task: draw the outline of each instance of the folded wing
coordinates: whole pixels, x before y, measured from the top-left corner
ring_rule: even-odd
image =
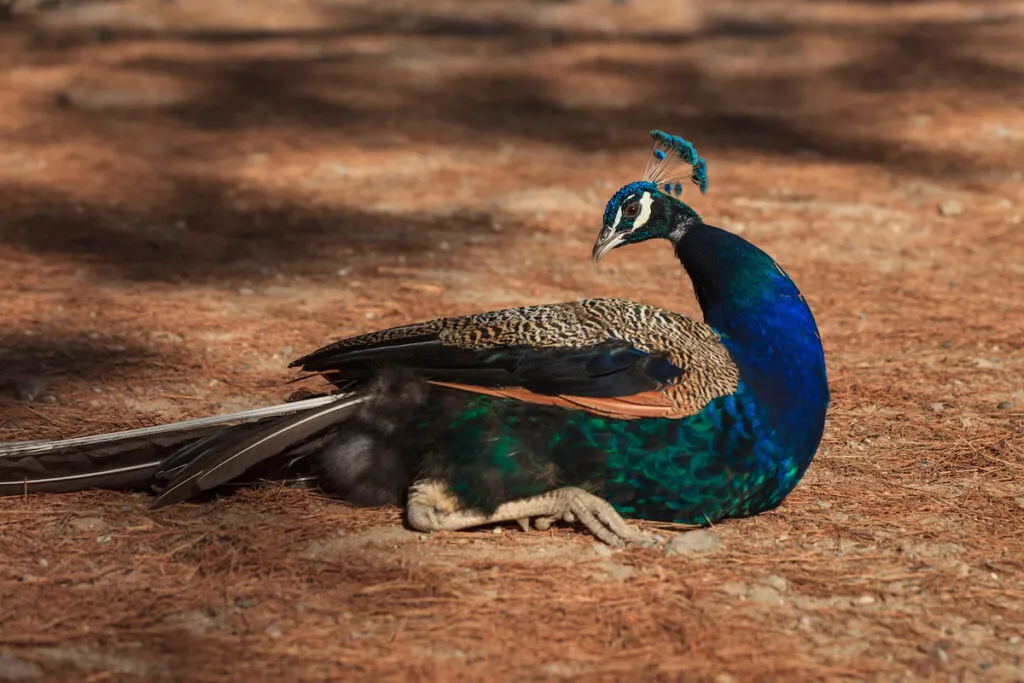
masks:
[[[341,387],[368,380],[383,367],[400,366],[412,369],[429,382],[468,391],[588,411],[618,418],[679,417],[697,412],[711,399],[735,391],[739,372],[716,332],[705,324],[672,312],[619,299],[591,299],[577,302],[510,309],[393,328],[336,342],[295,361],[291,366],[322,374]]]

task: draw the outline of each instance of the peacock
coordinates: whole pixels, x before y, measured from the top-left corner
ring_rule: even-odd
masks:
[[[609,199],[592,255],[595,264],[616,248],[657,238],[668,240],[691,281],[705,322],[668,310],[623,299],[600,298],[508,309],[405,325],[337,341],[294,361],[291,366],[329,381],[332,393],[250,411],[85,438],[0,444],[0,494],[104,488],[152,490],[157,507],[194,499],[232,484],[265,480],[309,481],[331,495],[358,505],[404,505],[408,525],[420,531],[458,530],[507,521],[543,529],[558,521],[581,524],[610,545],[649,542],[650,536],[625,521],[639,518],[698,526],[776,508],[800,480],[819,446],[830,398],[822,345],[812,312],[794,282],[770,256],[741,237],[708,224],[680,198],[687,181],[707,191],[707,166],[689,141],[655,130],[653,151],[642,179],[625,185]]]

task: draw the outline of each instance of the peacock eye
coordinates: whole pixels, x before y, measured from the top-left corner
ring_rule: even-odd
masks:
[[[640,207],[639,204],[634,202],[624,207],[623,212],[624,216],[628,218],[633,218],[637,217],[640,211]]]

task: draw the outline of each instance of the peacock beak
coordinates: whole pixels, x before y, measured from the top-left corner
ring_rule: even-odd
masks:
[[[594,263],[598,263],[608,252],[620,246],[624,243],[624,238],[622,232],[617,232],[610,227],[605,226],[599,235],[593,247],[592,254],[592,259]]]

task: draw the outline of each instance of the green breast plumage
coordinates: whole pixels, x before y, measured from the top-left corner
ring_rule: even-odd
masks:
[[[421,417],[423,425],[445,418],[449,426],[425,454],[425,474],[446,481],[466,505],[489,512],[503,502],[536,495],[562,486],[578,486],[606,498],[623,516],[701,525],[727,517],[751,514],[778,504],[779,481],[795,476],[796,468],[777,453],[767,428],[748,389],[741,384],[735,393],[714,399],[696,414],[683,418],[623,419],[487,396],[463,398],[441,396]],[[438,411],[446,398],[460,405],[444,416]]]

